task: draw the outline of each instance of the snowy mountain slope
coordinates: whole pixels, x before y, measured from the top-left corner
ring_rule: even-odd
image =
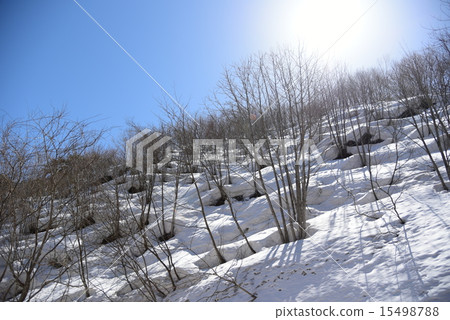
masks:
[[[237,221],[256,253],[252,252],[237,228],[227,203],[216,205],[222,195],[212,181],[207,182],[202,174],[194,175],[198,182],[198,191],[188,177],[180,182],[173,238],[155,243],[151,250],[137,237],[123,237],[118,247],[117,240],[101,244],[109,233],[108,222],[101,213],[109,208],[105,205],[118,193],[121,212],[121,234],[137,233],[137,222],[142,211],[142,199],[139,192],[130,196],[128,191],[136,180],[129,174],[119,184],[113,180],[99,187],[95,223],[83,229],[83,240],[88,252],[89,298],[74,267],[58,281],[53,282],[36,292],[32,300],[137,301],[149,299],[146,281],[156,285],[160,290],[155,298],[159,301],[450,301],[450,196],[441,186],[418,139],[416,130],[409,119],[389,119],[373,120],[366,128],[381,142],[370,145],[371,174],[376,184],[371,183],[367,166],[363,167],[356,146],[348,146],[352,156],[338,160],[328,131],[314,138],[325,162],[315,164],[308,194],[308,239],[283,244],[260,185],[253,182],[254,175],[243,166],[232,166],[231,183],[224,186],[232,202]],[[161,215],[164,198],[165,228],[170,230],[173,207],[175,181],[168,181],[155,186],[149,224],[144,229],[149,238],[162,237],[166,234],[161,228]],[[68,237],[50,257],[63,264],[81,244]],[[272,169],[268,166],[261,171],[272,202],[277,203],[276,183]],[[226,262],[221,264],[209,237],[197,192],[200,193],[209,227]],[[385,108],[391,115],[403,112],[398,103],[387,103]],[[427,134],[427,143],[440,166],[438,151],[431,136]],[[357,141],[363,138],[354,130],[348,130],[346,139]],[[354,117],[348,120],[356,123],[365,116],[363,110],[355,109]],[[130,254],[137,259],[125,265],[122,258]],[[43,280],[56,270],[50,262]],[[175,268],[166,269],[172,262]],[[65,284],[70,279],[70,287]]]

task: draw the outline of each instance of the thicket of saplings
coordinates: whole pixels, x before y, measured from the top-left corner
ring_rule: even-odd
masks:
[[[161,103],[167,119],[153,130],[171,137],[172,149],[178,151],[166,167],[156,168],[151,176],[125,167],[125,140],[144,128],[131,123],[118,148],[101,147],[104,132],[92,129],[95,125],[88,121],[74,122],[63,112],[58,111],[50,115],[34,114],[29,119],[4,123],[1,130],[0,163],[0,300],[30,301],[47,286],[66,285],[68,294],[72,287],[82,288],[77,299],[89,297],[95,288],[89,271],[93,262],[89,255],[101,245],[110,247],[111,260],[105,259],[105,265],[115,261],[114,269],[128,281],[130,290],[136,289],[148,301],[157,301],[176,289],[182,277],[172,259],[172,248],[167,242],[176,235],[176,217],[179,204],[179,188],[181,184],[190,184],[196,189],[201,213],[219,264],[226,262],[209,226],[205,206],[222,205],[228,208],[238,230],[251,252],[255,252],[238,222],[232,203],[244,200],[243,195],[230,199],[225,186],[233,183],[231,171],[235,165],[226,160],[193,162],[193,139],[216,139],[223,142],[225,156],[238,149],[237,159],[247,158],[240,168],[251,173],[254,192],[250,197],[265,197],[282,243],[308,238],[306,218],[308,192],[315,187],[309,183],[317,168],[316,160],[303,151],[327,138],[334,149],[333,160],[356,155],[368,173],[374,198],[378,200],[380,189],[389,194],[395,207],[396,199],[388,188],[395,184],[400,171],[401,138],[403,124],[413,125],[417,130],[416,142],[426,151],[429,163],[446,191],[450,177],[449,154],[450,137],[449,133],[450,55],[448,34],[444,33],[436,42],[422,51],[407,54],[401,61],[370,69],[350,72],[344,67],[325,67],[317,57],[302,50],[283,50],[253,56],[239,64],[227,68],[216,90],[208,100],[209,109],[191,117],[175,103]],[[385,139],[377,134],[383,125],[393,128],[391,141],[399,155],[387,188],[380,188],[373,167],[372,147]],[[164,267],[168,274],[164,281],[156,279],[146,269],[146,253],[150,252]],[[221,197],[213,203],[203,203],[202,198],[203,186],[198,181],[206,181],[209,189],[218,188]],[[215,274],[226,284],[244,291],[254,300],[255,294],[247,291],[236,279]],[[296,140],[289,150],[291,161],[286,161],[286,150],[273,142],[285,138]],[[262,170],[273,170],[277,188],[268,190]],[[392,113],[385,102],[399,100],[402,112]],[[139,199],[140,213],[127,211],[127,204]],[[159,149],[154,160],[155,165],[164,155],[164,148]],[[164,181],[171,181],[175,187],[166,192]],[[399,222],[406,223],[396,210]],[[105,292],[105,296],[112,300],[113,296]],[[148,229],[153,222],[158,227]],[[64,295],[60,299],[75,299]]]

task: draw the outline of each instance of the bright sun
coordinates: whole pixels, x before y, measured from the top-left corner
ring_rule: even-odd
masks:
[[[316,50],[321,53],[327,50],[345,33],[345,35],[336,44],[334,49],[346,50],[351,46],[360,32],[362,27],[360,23],[353,25],[370,5],[370,1],[352,0],[310,0],[290,3],[288,8],[283,8],[283,13],[279,12],[278,38],[280,42],[295,43],[301,42],[311,50]]]

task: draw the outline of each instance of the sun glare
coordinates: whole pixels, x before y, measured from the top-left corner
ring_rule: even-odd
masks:
[[[292,7],[284,9],[285,15],[282,28],[285,30],[285,41],[292,43],[302,43],[309,49],[322,53],[326,51],[335,44],[334,49],[341,51],[348,50],[359,33],[362,25],[358,24],[353,25],[363,13],[371,4],[365,1],[351,0],[344,0],[340,1],[332,0],[317,0],[315,1],[304,1],[296,3]],[[336,45],[335,42],[339,39]]]

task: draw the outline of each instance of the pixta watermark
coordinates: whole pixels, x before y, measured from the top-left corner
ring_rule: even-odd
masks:
[[[282,165],[293,163],[300,165],[307,161],[313,161],[318,164],[322,164],[323,160],[318,149],[312,140],[306,139],[301,143],[294,139],[260,139],[253,143],[247,139],[193,139],[192,162],[193,165],[200,165],[205,162],[225,162],[231,165],[241,164],[253,158],[258,165],[263,166],[269,165],[267,154],[274,151],[277,153],[276,162]],[[158,132],[151,133],[150,129],[145,129],[126,141],[126,165],[139,171],[148,174],[153,174],[155,168],[160,169],[171,161],[176,153],[173,153],[170,145],[171,137],[165,136]],[[164,153],[163,159],[155,163],[155,152],[165,145],[167,144]],[[240,142],[240,148],[237,147],[237,142]],[[238,162],[238,155],[241,155]]]
[[[143,130],[126,141],[126,166],[150,175],[154,173],[154,152],[166,144],[172,139],[168,136],[162,136],[162,134],[158,132],[151,133],[150,129],[145,129]],[[166,147],[164,158],[155,165],[159,169],[171,161],[172,157],[171,147],[170,144]]]

